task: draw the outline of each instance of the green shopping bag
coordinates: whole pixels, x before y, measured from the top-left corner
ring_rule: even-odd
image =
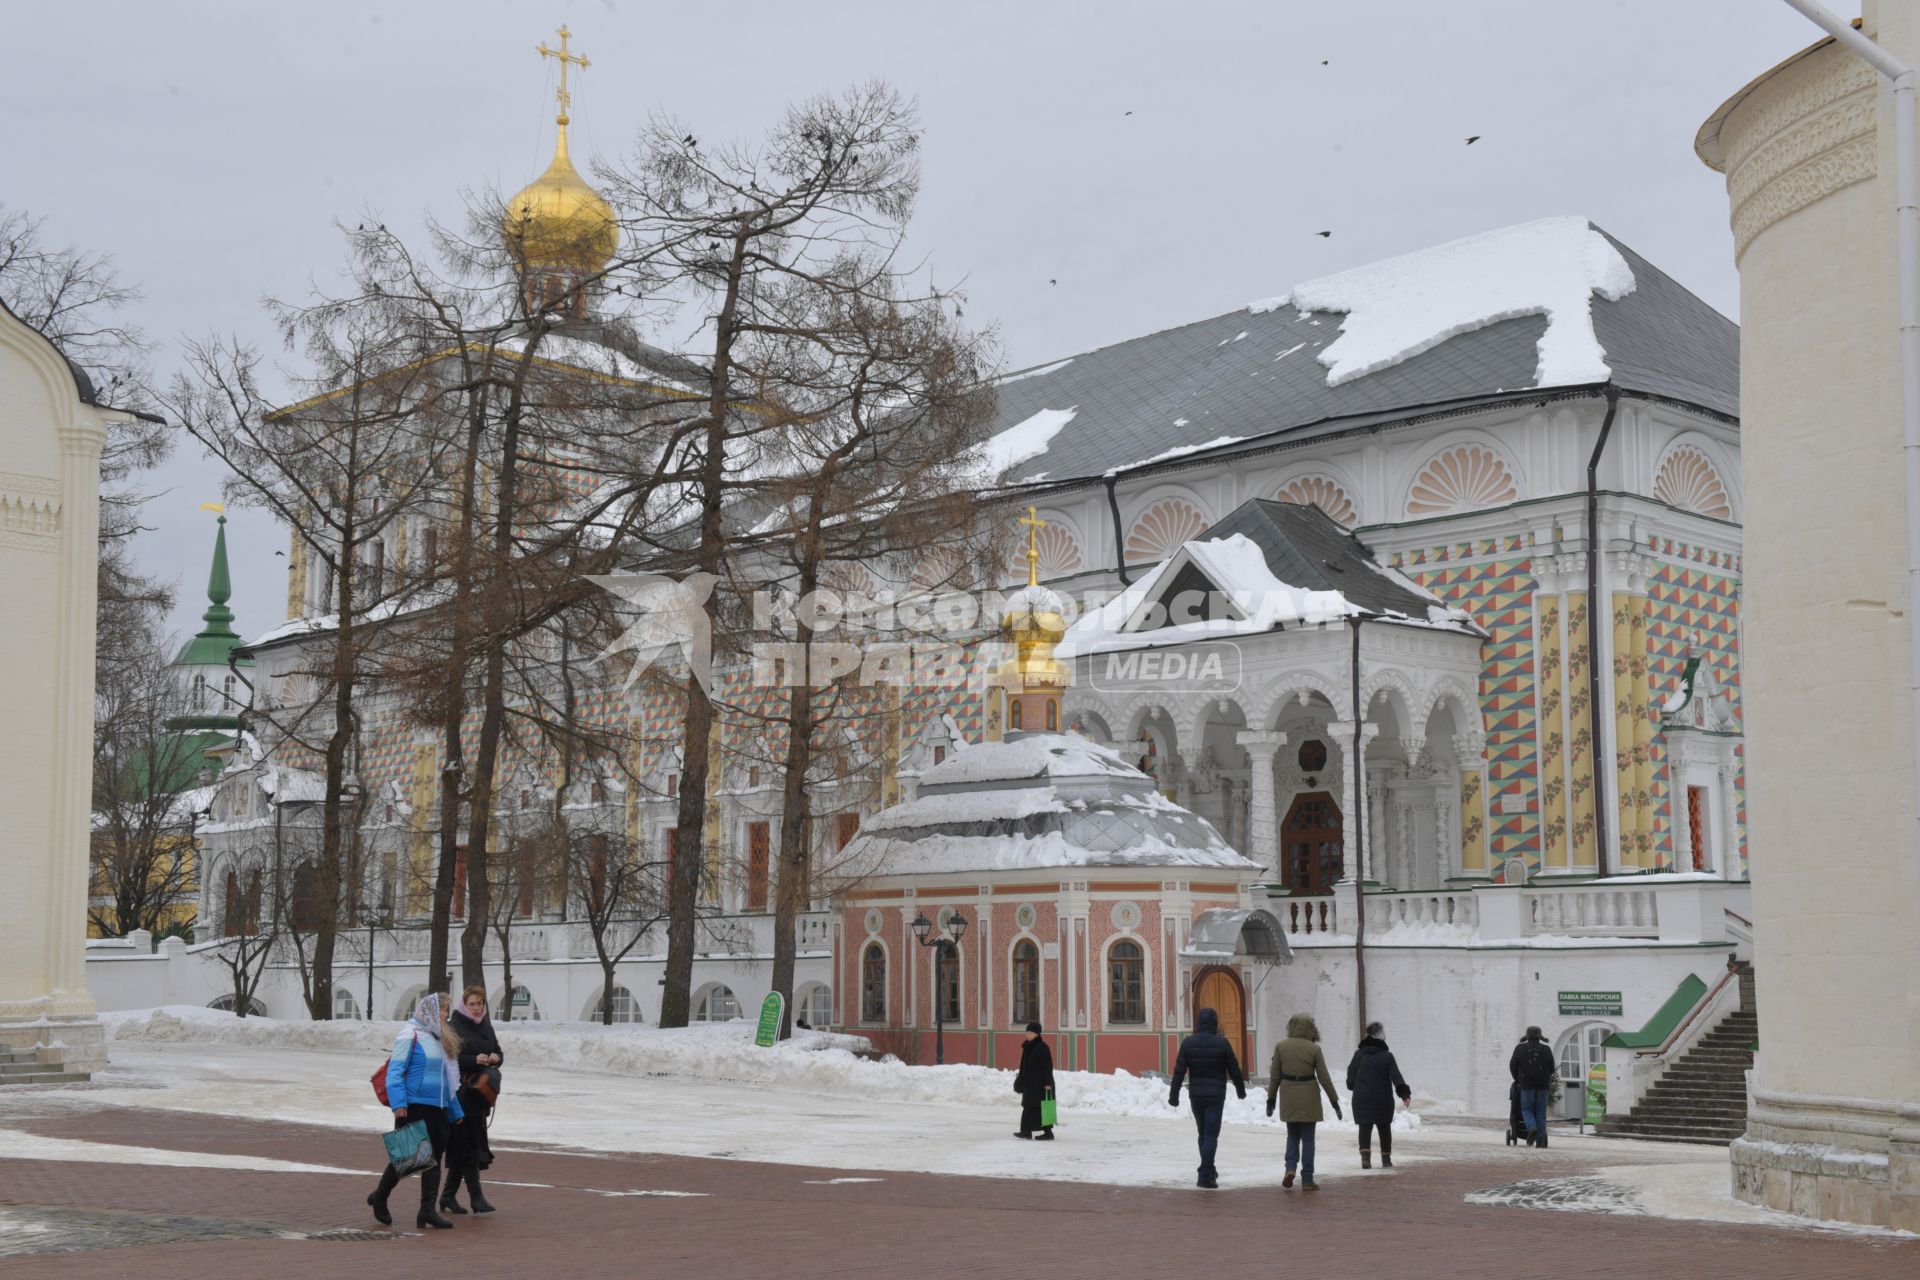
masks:
[[[1051,1088],[1049,1088],[1040,1105],[1040,1119],[1042,1127],[1052,1127],[1058,1123],[1058,1107]]]
[[[384,1133],[383,1138],[389,1162],[398,1174],[404,1175],[435,1164],[430,1136],[424,1121],[415,1120],[400,1128]]]

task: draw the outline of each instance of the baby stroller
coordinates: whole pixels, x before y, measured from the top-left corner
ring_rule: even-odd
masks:
[[[1507,1145],[1511,1146],[1523,1141],[1531,1143],[1532,1137],[1522,1114],[1520,1099],[1520,1087],[1517,1081],[1510,1086],[1510,1115],[1505,1137]]]

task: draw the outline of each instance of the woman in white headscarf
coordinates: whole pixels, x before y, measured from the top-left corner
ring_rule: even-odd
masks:
[[[439,993],[427,993],[417,1002],[413,1015],[396,1037],[387,1069],[387,1092],[396,1130],[415,1120],[425,1122],[436,1163],[421,1171],[421,1195],[416,1227],[450,1228],[453,1224],[438,1214],[435,1207],[441,1180],[441,1161],[447,1148],[451,1126],[464,1118],[459,1098],[458,1057],[460,1043],[448,1025],[445,1001]],[[366,1199],[379,1223],[392,1225],[387,1200],[401,1176],[389,1162],[375,1191]]]

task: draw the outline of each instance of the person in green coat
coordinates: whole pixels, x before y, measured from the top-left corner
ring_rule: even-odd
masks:
[[[1323,1089],[1337,1117],[1343,1113],[1319,1040],[1316,1022],[1310,1015],[1301,1012],[1288,1019],[1287,1037],[1276,1045],[1270,1066],[1266,1112],[1272,1118],[1278,1105],[1281,1120],[1287,1124],[1287,1138],[1283,1187],[1292,1187],[1296,1169],[1300,1170],[1304,1190],[1317,1190],[1314,1174],[1315,1133],[1317,1124],[1324,1118],[1319,1096]]]

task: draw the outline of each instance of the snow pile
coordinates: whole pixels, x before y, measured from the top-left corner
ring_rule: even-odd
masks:
[[[1062,409],[1044,409],[987,439],[974,449],[973,468],[985,483],[995,481],[1012,468],[1045,453],[1052,440],[1076,415],[1078,405]]]
[[[1002,386],[1028,378],[1045,376],[1057,371],[1073,363],[1074,356],[1053,362],[1005,374],[993,380],[995,386]]]
[[[1240,442],[1250,437],[1224,435],[1199,443],[1176,446],[1146,458],[1111,468],[1104,474],[1109,476],[1164,461]],[[1174,425],[1185,425],[1184,419]]]
[[[1615,302],[1635,289],[1633,272],[1619,251],[1582,217],[1555,217],[1488,232],[1302,283],[1286,299],[1265,299],[1249,305],[1252,312],[1271,311],[1289,301],[1303,313],[1326,311],[1346,313],[1337,338],[1317,355],[1329,369],[1328,386],[1337,386],[1408,360],[1452,338],[1512,318],[1543,314],[1549,323],[1537,346],[1536,387],[1576,385],[1603,381],[1611,374],[1591,321],[1592,294]]]
[[[754,1045],[755,1023],[738,1020],[670,1030],[633,1024],[494,1023],[509,1064],[637,1077],[673,1077],[882,1101],[889,1107],[922,1103],[1007,1109],[1013,1102],[1012,1071],[975,1065],[909,1066],[892,1057],[877,1061],[855,1055],[868,1044],[862,1037],[805,1031],[769,1049]],[[246,1018],[184,1005],[104,1015],[111,1040],[193,1042],[385,1053],[400,1024],[355,1022],[312,1023]],[[1167,1106],[1167,1081],[1133,1075],[1056,1071],[1056,1092],[1063,1115],[1174,1119],[1189,1114],[1184,1099],[1178,1113]],[[1266,1125],[1263,1092],[1251,1088],[1245,1101],[1229,1097],[1225,1116],[1228,1123]],[[1396,1111],[1394,1128],[1405,1131],[1421,1127],[1417,1113]]]
[[[927,795],[890,807],[866,820],[861,831],[868,834],[910,828],[976,821],[986,812],[999,819],[1013,821],[1043,814],[1066,813],[1068,808],[1055,787],[1045,786],[992,791],[986,794],[993,798],[983,805],[980,791]]]

